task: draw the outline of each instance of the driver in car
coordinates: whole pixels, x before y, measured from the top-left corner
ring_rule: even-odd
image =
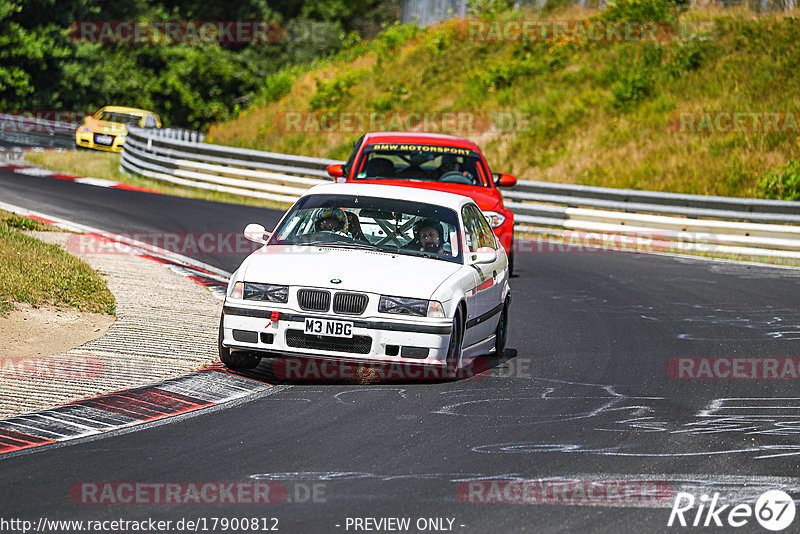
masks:
[[[442,226],[438,221],[431,219],[424,219],[414,224],[414,239],[402,248],[437,254],[445,254],[449,253],[447,245],[443,243],[443,231]]]
[[[461,165],[456,156],[451,154],[446,154],[442,156],[441,163],[438,168],[439,175],[440,177],[449,172],[462,172]]]
[[[345,234],[348,226],[348,220],[344,210],[337,208],[322,208],[316,215],[314,225],[315,231],[324,231]]]

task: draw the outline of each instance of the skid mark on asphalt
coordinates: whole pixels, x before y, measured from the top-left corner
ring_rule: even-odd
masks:
[[[716,450],[709,450],[704,447],[700,450],[688,451],[675,450],[665,451],[645,450],[641,451],[629,450],[636,446],[629,443],[623,445],[599,447],[595,448],[577,443],[508,442],[472,447],[473,452],[492,454],[522,454],[545,453],[580,453],[601,456],[613,456],[633,458],[663,458],[686,457],[701,457],[718,455],[747,454],[753,459],[768,459],[800,455],[800,445],[757,445],[749,447],[731,448],[723,448]]]
[[[407,399],[406,389],[400,388],[381,388],[371,387],[368,389],[362,388],[343,391],[333,395],[338,404],[354,404],[361,401],[363,399],[353,399],[354,396],[359,397],[364,393],[376,393],[374,392],[384,393],[388,391],[396,391],[400,398]],[[346,400],[345,397],[349,397]]]
[[[750,398],[725,398],[713,399],[705,409],[698,413],[698,417],[713,417],[729,415],[734,416],[744,416],[750,418],[761,418],[771,420],[778,418],[800,418],[800,398],[795,397],[785,398]]]
[[[672,302],[668,313],[663,306],[657,307],[641,304],[622,306],[607,303],[606,299],[598,298],[588,294],[586,290],[571,292],[544,290],[542,295],[553,300],[560,300],[572,303],[571,313],[588,313],[594,315],[612,315],[617,318],[652,322],[673,323],[678,328],[684,327],[692,330],[677,333],[676,337],[681,340],[704,341],[730,341],[730,335],[720,334],[719,327],[737,331],[736,340],[800,340],[800,312],[796,309],[783,306],[726,306],[699,304],[687,302]],[[800,277],[800,268],[790,272],[795,277]]]
[[[550,441],[528,441],[523,439],[498,443],[474,444],[470,450],[484,454],[528,454],[559,453],[630,457],[700,457],[707,455],[744,454],[759,460],[790,456],[800,456],[800,445],[785,443],[785,438],[800,434],[800,398],[721,398],[709,400],[706,405],[695,413],[676,417],[667,415],[675,412],[673,402],[666,398],[626,395],[615,385],[591,384],[536,378],[514,387],[493,389],[489,399],[482,390],[463,389],[444,392],[450,402],[430,413],[474,421],[482,427],[514,427],[522,437],[529,434],[525,427],[559,424],[559,434]],[[663,439],[658,434],[671,435],[669,451],[665,450]],[[740,438],[750,436],[747,445],[741,446]],[[610,434],[621,438],[618,443],[608,439]]]
[[[657,406],[647,406],[647,411],[638,413],[636,417],[619,420],[604,428],[597,428],[593,430],[609,432],[668,432],[672,434],[686,434],[698,436],[709,434],[738,433],[743,435],[788,436],[800,434],[800,398],[741,398],[723,398],[713,399],[689,421],[671,422],[657,419],[655,415],[643,416],[644,413],[657,414]]]
[[[471,396],[480,398],[469,398],[448,404],[431,412],[435,414],[495,420],[509,419],[523,424],[528,423],[536,424],[593,418],[609,411],[623,403],[638,399],[660,399],[660,397],[632,397],[617,392],[613,386],[536,378],[522,386],[504,388],[509,395],[502,395],[502,388],[493,388],[493,395],[489,398],[484,397],[482,391],[468,390],[444,391],[441,395],[466,397]],[[553,413],[554,408],[560,410]]]

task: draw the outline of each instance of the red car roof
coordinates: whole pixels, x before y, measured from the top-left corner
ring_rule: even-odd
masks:
[[[469,140],[459,137],[441,134],[412,132],[373,132],[365,134],[364,141],[365,145],[369,144],[393,142],[398,143],[408,143],[423,144],[439,146],[448,146],[473,150],[480,152],[476,144]]]

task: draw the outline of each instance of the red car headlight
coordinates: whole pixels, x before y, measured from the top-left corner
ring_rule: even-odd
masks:
[[[492,229],[496,228],[502,225],[505,220],[505,216],[499,213],[492,211],[482,211],[483,214]]]

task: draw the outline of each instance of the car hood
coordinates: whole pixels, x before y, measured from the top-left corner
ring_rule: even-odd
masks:
[[[289,247],[278,245],[271,245],[258,250],[246,259],[240,271],[243,281],[357,291],[425,299],[429,299],[437,287],[460,268],[460,264],[448,261],[405,255],[363,250],[305,246]],[[330,281],[335,279],[342,281],[337,284]]]
[[[433,190],[457,194],[469,197],[473,199],[482,211],[503,209],[502,197],[501,193],[495,188],[471,185],[422,180],[371,179],[349,179],[347,183],[365,183],[406,187]]]
[[[125,124],[112,122],[91,118],[85,120],[84,124],[94,132],[115,134],[117,135],[126,134],[127,130]]]

